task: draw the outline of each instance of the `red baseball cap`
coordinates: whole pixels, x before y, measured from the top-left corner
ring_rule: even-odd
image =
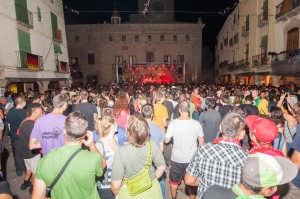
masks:
[[[246,123],[253,134],[258,140],[265,143],[269,143],[274,141],[278,135],[278,129],[274,122],[268,119],[260,117],[256,115],[251,115],[247,117],[246,118]]]

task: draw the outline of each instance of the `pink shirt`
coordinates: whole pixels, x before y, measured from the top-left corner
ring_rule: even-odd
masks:
[[[130,114],[123,110],[119,113],[117,113],[117,122],[118,126],[120,126],[126,129],[127,122],[129,115]]]

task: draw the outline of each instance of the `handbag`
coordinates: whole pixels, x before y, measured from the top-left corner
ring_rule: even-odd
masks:
[[[123,179],[124,183],[125,183],[130,195],[133,196],[135,196],[151,188],[152,186],[152,180],[149,175],[148,171],[151,163],[152,155],[152,144],[150,140],[149,141],[149,148],[148,155],[146,163],[146,166],[138,173],[132,176],[133,177],[125,178]]]
[[[46,198],[51,198],[51,191],[54,187],[55,185],[58,181],[68,166],[71,161],[82,149],[80,148],[76,150],[70,157],[66,162],[62,168],[59,173],[51,184],[51,185],[46,187],[45,199]]]

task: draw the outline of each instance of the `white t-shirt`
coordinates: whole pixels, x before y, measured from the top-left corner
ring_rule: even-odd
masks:
[[[193,156],[197,148],[197,141],[198,137],[203,137],[204,135],[203,130],[201,125],[198,121],[191,119],[187,120],[183,120],[175,119],[169,124],[166,135],[166,138],[170,138],[173,137],[173,147],[172,151],[171,160],[178,163],[189,163]]]

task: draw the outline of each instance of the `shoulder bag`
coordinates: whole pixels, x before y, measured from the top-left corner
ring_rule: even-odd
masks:
[[[149,146],[148,157],[147,159],[145,168],[144,168],[138,173],[131,177],[123,179],[124,183],[125,183],[130,195],[133,196],[135,196],[151,188],[152,186],[152,181],[149,175],[148,171],[151,163],[152,155],[152,144],[150,140],[149,141]]]
[[[54,187],[66,169],[71,161],[82,149],[80,148],[76,150],[70,157],[67,161],[62,168],[59,173],[51,184],[51,185],[46,187],[45,199],[46,198],[51,198],[51,191]]]

